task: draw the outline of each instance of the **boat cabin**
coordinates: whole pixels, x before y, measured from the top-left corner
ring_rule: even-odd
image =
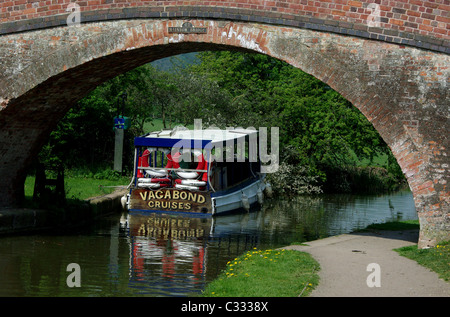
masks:
[[[258,131],[251,129],[199,129],[189,130],[185,128],[176,128],[172,130],[165,130],[154,132],[135,138],[135,163],[134,174],[127,200],[128,209],[132,211],[156,211],[172,213],[184,213],[200,215],[213,215],[240,209],[248,209],[251,204],[258,202],[262,203],[262,192],[266,187],[264,183],[257,151]]]

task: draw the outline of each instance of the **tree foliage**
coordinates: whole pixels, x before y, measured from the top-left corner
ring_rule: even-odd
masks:
[[[260,54],[255,54],[221,51],[197,53],[199,62],[172,68],[164,71],[147,64],[120,75],[104,83],[79,102],[58,125],[40,156],[46,160],[62,160],[68,166],[79,164],[91,167],[95,162],[112,163],[114,142],[113,117],[122,114],[131,118],[132,126],[127,133],[129,152],[124,154],[131,157],[132,139],[137,135],[143,134],[145,124],[156,117],[161,118],[165,127],[169,127],[170,123],[177,122],[185,125],[192,124],[195,118],[203,119],[204,126],[213,125],[221,127],[280,127],[281,160],[285,164],[301,167],[304,175],[307,170],[310,176],[320,176],[322,182],[338,168],[353,165],[364,160],[371,166],[373,159],[382,155],[388,156],[386,168],[400,178],[402,174],[388,147],[369,121],[350,103],[324,83],[300,70],[293,67],[282,61]],[[121,98],[125,92],[127,97],[123,104]]]
[[[192,67],[193,71],[206,74],[211,80],[215,80],[220,87],[232,93],[233,98],[239,98],[242,109],[234,108],[238,114],[246,113],[245,117],[238,115],[233,117],[230,124],[260,126],[280,126],[281,145],[289,148],[285,158],[291,162],[311,165],[346,164],[366,158],[371,161],[374,157],[383,153],[390,153],[387,146],[368,120],[349,102],[328,86],[317,79],[281,61],[259,54],[245,54],[229,52],[206,52],[200,54],[201,63]]]

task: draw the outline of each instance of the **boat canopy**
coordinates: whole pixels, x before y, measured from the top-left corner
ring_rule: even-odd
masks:
[[[135,146],[165,147],[170,148],[175,146],[180,147],[187,147],[200,149],[211,149],[216,146],[220,147],[225,146],[233,142],[242,142],[249,138],[255,137],[255,142],[258,132],[256,129],[248,128],[227,128],[226,130],[218,129],[207,129],[203,130],[199,129],[190,130],[186,129],[178,129],[176,128],[172,130],[165,130],[154,132],[135,138],[134,142]],[[190,145],[185,143],[190,141]]]

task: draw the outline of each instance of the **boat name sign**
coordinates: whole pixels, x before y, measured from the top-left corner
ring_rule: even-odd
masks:
[[[181,210],[193,212],[200,212],[200,209],[207,206],[207,196],[201,193],[195,192],[176,190],[161,189],[156,191],[143,189],[134,191],[133,208],[140,207],[144,207],[152,209],[173,210]]]

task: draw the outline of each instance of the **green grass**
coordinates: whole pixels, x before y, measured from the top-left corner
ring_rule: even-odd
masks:
[[[319,278],[316,273],[320,267],[318,263],[307,253],[291,250],[258,250],[254,249],[227,263],[227,267],[220,275],[217,279],[210,283],[204,291],[202,296],[209,297],[290,297],[307,296],[314,288],[318,284]]]
[[[73,176],[64,178],[66,198],[84,200],[91,197],[101,196],[112,193],[117,187],[114,186],[127,186],[130,181],[130,177],[118,177],[115,179],[100,179],[93,177]],[[35,177],[33,176],[27,176],[25,183],[25,199],[30,200],[33,196]]]
[[[386,154],[382,154],[375,156],[371,162],[369,159],[362,159],[358,161],[359,160],[355,159],[357,166],[363,167],[368,166],[372,166],[383,167],[387,166],[388,159],[388,155]]]
[[[433,248],[425,249],[418,249],[417,245],[404,247],[397,249],[393,249],[401,255],[415,261],[419,264],[430,269],[438,274],[440,278],[444,279],[446,281],[450,281],[450,241],[443,241],[437,245]]]
[[[362,230],[392,230],[390,231],[397,230],[412,230],[416,229],[418,230],[420,229],[419,220],[406,220],[404,221],[399,221],[389,222],[378,224],[372,224],[370,225],[365,229]]]

